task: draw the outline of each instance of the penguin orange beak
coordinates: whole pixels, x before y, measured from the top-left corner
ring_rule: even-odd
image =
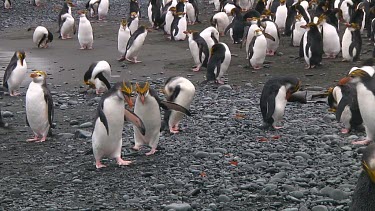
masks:
[[[143,105],[145,101],[145,96],[141,95],[140,98]]]
[[[134,105],[133,102],[130,96],[125,95],[125,100],[131,109]]]
[[[338,83],[338,85],[344,85],[348,83],[351,79],[351,77],[344,77],[346,78],[342,78]]]
[[[39,75],[35,73],[31,73],[30,76],[31,78],[35,78]]]
[[[286,95],[286,99],[289,100],[292,95],[292,92],[291,91],[287,91]]]

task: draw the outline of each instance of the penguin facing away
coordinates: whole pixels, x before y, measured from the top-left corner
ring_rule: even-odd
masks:
[[[26,95],[26,120],[27,124],[32,130],[34,134],[34,138],[28,139],[27,142],[44,142],[47,136],[51,129],[54,116],[54,112],[52,96],[46,82],[47,75],[45,71],[34,70],[30,75],[32,81],[29,86]]]
[[[96,89],[96,94],[98,94],[103,93],[111,88],[111,86],[109,82],[105,76],[110,77],[111,75],[111,68],[110,64],[106,61],[102,60],[103,61],[98,61],[91,64],[89,68],[84,75],[84,83],[90,87],[91,88]]]
[[[119,61],[121,61],[125,59],[125,55],[127,43],[131,36],[131,32],[129,28],[126,20],[124,19],[122,19],[118,33],[118,52],[119,52],[121,56],[118,60]]]
[[[231,13],[234,17],[232,21],[227,27],[224,32],[225,34],[229,31],[230,32],[230,36],[234,44],[241,44],[244,32],[244,23],[242,15],[239,8],[235,8],[233,9],[232,9]]]
[[[126,50],[123,58],[124,58],[128,61],[134,63],[140,63],[142,62],[137,60],[139,52],[144,42],[147,35],[147,31],[145,27],[144,26],[140,26],[131,36],[128,41],[126,48]],[[125,60],[123,59],[119,60],[121,61]]]
[[[340,37],[339,37],[337,29],[332,25],[328,23],[327,22],[327,16],[323,14],[319,17],[318,21],[318,25],[321,26],[321,31],[323,43],[323,50],[327,57],[328,58],[336,58],[341,49],[340,42]]]
[[[202,66],[207,68],[207,64],[209,56],[209,51],[208,46],[205,40],[201,37],[199,33],[190,30],[188,31],[183,32],[188,35],[189,47],[192,56],[195,64],[196,65],[192,70],[195,72],[199,71]]]
[[[101,0],[89,0],[86,4],[86,9],[90,11],[90,17],[94,17],[98,15],[98,8],[100,1]]]
[[[195,94],[195,88],[193,84],[187,79],[183,77],[177,76],[168,78],[165,84],[164,91],[166,96],[166,100],[182,106],[188,110],[191,104]],[[172,133],[179,133],[179,122],[183,119],[184,114],[178,111],[170,110],[166,110],[164,116],[164,120],[162,124],[162,128],[169,127],[169,131]]]
[[[224,33],[225,30],[229,24],[229,20],[228,15],[224,12],[219,12],[212,16],[210,23],[211,21],[211,26],[215,27],[219,32],[220,34],[220,36],[225,36]]]
[[[43,48],[47,48],[49,43],[53,41],[53,34],[46,28],[42,26],[37,26],[39,27],[35,28],[33,35],[33,41],[37,46],[38,48],[42,47]],[[29,32],[29,29],[28,30]]]
[[[77,13],[81,16],[80,17],[78,32],[78,38],[81,48],[79,49],[83,50],[86,49],[91,50],[93,45],[93,30],[90,21],[87,19],[85,14],[88,12],[85,9],[84,11],[80,11]]]
[[[304,69],[309,69],[314,68],[319,65],[321,64],[323,52],[323,42],[321,34],[315,23],[311,22],[306,25],[301,27],[306,29],[306,31],[301,39],[302,45],[300,45],[300,51],[304,57],[306,62],[306,68]]]
[[[145,134],[140,133],[138,128],[134,127],[134,136],[135,144],[133,148],[135,150],[139,150],[142,145],[147,145],[151,147],[151,149],[146,155],[151,155],[155,153],[159,141],[161,126],[160,106],[164,109],[172,109],[183,113],[190,116],[190,111],[183,107],[174,103],[166,101],[162,101],[158,96],[157,92],[151,88],[148,82],[143,83],[137,83],[136,86],[137,96],[135,104],[134,112],[143,122],[145,126],[146,132]]]
[[[206,81],[204,82],[211,81],[215,81],[215,82],[220,84],[224,84],[225,83],[221,79],[228,69],[231,61],[231,53],[228,47],[225,43],[220,42],[212,46],[209,60],[207,66]]]
[[[117,83],[107,92],[102,96],[97,109],[98,114],[96,118],[92,135],[92,145],[96,168],[107,167],[100,162],[103,157],[115,158],[119,166],[128,165],[132,162],[121,159],[122,137],[122,133],[124,125],[124,119],[131,122],[136,127],[140,134],[145,134],[145,128],[143,122],[136,114],[125,108],[125,101],[131,108],[133,105],[131,98],[132,90],[132,85],[128,82],[121,83]]]
[[[286,76],[281,77],[274,77],[268,80],[265,84],[263,88],[260,100],[260,106],[263,119],[263,124],[262,128],[265,129],[269,128],[272,125],[274,129],[278,129],[283,128],[276,125],[283,119],[285,108],[287,101],[293,93],[299,90],[301,82],[298,78],[294,77]]]
[[[98,20],[100,21],[105,19],[108,13],[109,7],[109,0],[101,0],[99,1],[98,10]]]
[[[21,94],[16,92],[20,85],[26,77],[27,71],[27,64],[25,58],[26,56],[24,51],[16,51],[10,61],[5,71],[3,81],[3,87],[8,90],[10,96],[17,96]]]
[[[161,26],[163,22],[162,19],[162,7],[163,9],[162,1],[160,0],[150,0],[149,2],[148,11],[148,15],[149,21],[151,25],[154,29],[159,29]]]

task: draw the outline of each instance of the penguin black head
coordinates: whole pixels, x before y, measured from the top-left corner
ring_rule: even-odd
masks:
[[[145,101],[145,97],[147,97],[149,93],[150,86],[149,82],[142,82],[138,83],[137,81],[136,86],[136,91],[140,97],[140,99],[143,105]]]
[[[48,42],[52,42],[53,40],[53,35],[48,29]]]
[[[333,86],[332,88],[331,86],[327,91],[326,93],[328,97],[328,103],[329,107],[328,111],[332,112],[336,112],[337,106],[337,102],[333,94],[334,90]]]
[[[367,81],[371,79],[374,75],[375,71],[372,65],[365,66],[361,67],[362,68],[354,67],[352,68],[347,76],[339,81],[339,85],[344,85],[348,83],[348,82],[353,83],[357,83],[363,81]],[[365,64],[370,64],[366,62]]]
[[[288,88],[286,96],[286,99],[289,99],[292,95],[292,94],[296,92],[300,89],[301,85],[301,81],[298,78],[294,77],[284,77],[284,83],[287,84],[287,88]]]
[[[33,71],[30,75],[31,79],[32,77],[33,82],[38,83],[45,84],[46,82],[47,75],[45,71],[37,70],[33,70]]]
[[[94,69],[90,68],[88,69],[90,70],[86,71],[86,73],[84,75],[84,83],[90,87],[90,88],[94,89],[96,88],[94,83],[91,81],[90,80],[92,76],[92,70]]]
[[[123,81],[120,87],[120,89],[124,96],[125,101],[127,102],[130,108],[133,107],[133,102],[131,98],[133,94],[133,88],[131,83],[127,81]]]
[[[71,7],[75,7],[75,6],[72,2],[71,0],[66,0],[66,4]]]
[[[174,12],[176,11],[176,7],[171,7],[170,6],[169,11]]]
[[[15,54],[17,55],[18,60],[20,60],[22,67],[23,65],[23,63],[26,56],[24,51],[22,50],[18,51],[17,50]]]

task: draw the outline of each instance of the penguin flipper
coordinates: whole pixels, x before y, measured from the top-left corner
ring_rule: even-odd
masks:
[[[299,49],[299,56],[300,58],[304,58],[304,50],[303,43],[304,37],[306,33],[304,33],[301,39]]]
[[[250,63],[250,59],[251,59],[254,53],[254,48],[253,48],[255,43],[256,37],[254,36],[249,44],[249,48],[247,49],[249,49],[248,53],[249,63]],[[250,65],[252,64],[248,64]]]
[[[233,26],[233,22],[231,22],[226,28],[224,31],[224,34],[228,34],[227,33]]]
[[[13,70],[14,70],[17,65],[17,59],[18,61],[17,57],[16,53],[15,53],[12,58],[8,66],[5,71],[3,81],[3,88],[4,86],[7,90],[8,88],[8,84],[7,82]]]
[[[176,99],[179,94],[181,90],[181,89],[180,85],[177,85],[173,91],[172,95],[168,98],[168,101],[172,101],[172,102]]]
[[[342,113],[344,111],[345,107],[349,105],[350,101],[349,97],[343,96],[339,103],[337,107],[336,114],[336,119],[339,123],[340,122]]]
[[[49,90],[46,85],[43,85],[42,87],[44,94],[44,99],[46,102],[48,109],[48,121],[51,129],[53,126],[54,112],[53,101],[52,96]]]
[[[189,116],[191,116],[191,112],[187,109],[182,106],[175,103],[170,102],[166,101],[162,101],[161,100],[160,105],[163,109],[166,109],[178,111],[183,113]]]
[[[102,72],[98,73],[96,76],[96,78],[100,78],[98,79],[103,82],[106,86],[108,90],[112,87],[111,86],[109,82],[106,78],[102,73]]]
[[[40,46],[43,42],[43,40],[44,42],[47,37],[47,36],[45,33],[41,39],[38,44],[38,48],[40,48]]]
[[[109,129],[108,122],[103,110],[104,103],[104,99],[102,99],[99,104],[98,109],[98,113],[100,120],[103,124],[105,127],[107,131],[107,135],[109,135]]]
[[[28,121],[27,114],[25,117],[26,124],[29,128],[30,126],[30,125]]]
[[[131,111],[125,108],[124,115],[125,120],[130,122],[135,126],[138,128],[142,135],[145,135],[146,131],[146,129],[143,122],[136,114]]]
[[[268,39],[269,39],[273,41],[275,41],[275,38],[271,35],[265,32],[263,32],[264,36]],[[278,37],[280,38],[279,31],[278,33]]]

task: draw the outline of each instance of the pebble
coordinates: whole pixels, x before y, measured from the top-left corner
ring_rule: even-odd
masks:
[[[13,112],[9,111],[1,111],[1,113],[2,117],[6,118],[13,117],[14,116]]]
[[[76,131],[74,135],[75,138],[89,138],[93,135],[92,134],[91,132],[79,129],[77,130]]]
[[[79,124],[79,128],[88,128],[93,126],[93,123],[91,122],[86,122],[84,123],[80,125]]]
[[[171,210],[178,211],[192,211],[193,209],[190,204],[186,203],[173,203],[171,204],[170,204],[164,207],[164,210],[167,211]]]
[[[217,200],[219,203],[222,202],[227,202],[231,201],[229,197],[226,195],[220,195]]]
[[[314,206],[311,210],[312,211],[328,211],[328,208],[326,206],[322,205],[316,205],[318,206]]]
[[[207,152],[202,151],[198,151],[193,155],[197,158],[205,158],[210,156],[211,155]]]

